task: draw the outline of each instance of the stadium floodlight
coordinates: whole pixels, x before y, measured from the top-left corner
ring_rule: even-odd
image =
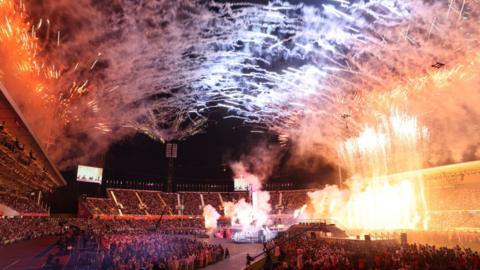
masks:
[[[173,181],[174,167],[174,161],[177,157],[177,144],[173,143],[167,143],[166,146],[166,156],[168,160],[168,167],[167,186],[167,190],[168,192],[172,192]]]
[[[167,143],[166,148],[166,157],[169,158],[177,158],[177,144],[171,143]]]

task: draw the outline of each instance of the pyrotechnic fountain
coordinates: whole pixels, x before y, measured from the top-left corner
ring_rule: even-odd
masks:
[[[63,145],[77,145],[77,135],[87,131],[94,141],[109,142],[130,129],[138,130],[159,139],[182,139],[203,130],[212,111],[221,111],[228,118],[236,118],[261,130],[280,133],[282,140],[292,140],[300,151],[319,151],[311,145],[320,145],[323,154],[333,160],[338,137],[342,132],[339,116],[349,112],[349,128],[358,131],[379,109],[385,91],[399,92],[395,85],[411,78],[438,73],[430,67],[440,60],[449,68],[467,64],[478,50],[478,1],[352,1],[335,1],[314,5],[295,5],[280,1],[271,1],[269,5],[204,3],[190,0],[169,1],[163,0],[151,1],[140,8],[132,2],[122,1],[118,6],[92,5],[90,1],[45,1],[39,6],[25,7],[34,10],[34,17],[29,19],[26,12],[10,12],[12,0],[2,0],[0,9],[3,15],[0,28],[4,34],[13,29],[19,33],[16,48],[24,48],[31,56],[28,61],[35,63],[31,78],[44,74],[55,78],[49,87],[40,94],[14,87],[9,90],[26,111],[30,100],[50,100],[48,108],[54,108],[60,118],[49,115],[38,122],[39,109],[25,114],[35,123],[41,123],[40,130],[48,121],[53,126],[68,124],[69,136],[64,136],[62,127],[54,137]],[[1,63],[5,81],[14,75],[7,66],[19,66],[10,60]],[[2,59],[16,50],[9,46],[0,52]],[[447,118],[450,124],[467,120],[466,114],[461,120]],[[404,95],[407,100],[414,100],[415,92]],[[410,112],[420,105],[413,103],[405,111]],[[66,18],[65,25],[59,25],[57,17]],[[103,150],[98,144],[89,149]],[[40,83],[51,81],[40,76]],[[32,89],[45,89],[34,84]],[[432,105],[421,104],[433,110]]]
[[[242,198],[235,202],[223,201],[224,217],[231,219],[231,228],[233,231],[232,240],[238,242],[255,242],[269,240],[276,236],[276,233],[270,230],[271,221],[269,216],[271,209],[269,193],[261,190],[262,185],[259,177],[249,172],[245,165],[241,162],[234,162],[231,165],[236,177],[241,177],[249,187],[249,198]],[[216,223],[220,216],[211,205],[205,205],[203,215],[208,229],[216,229]],[[215,226],[210,225],[215,223]]]
[[[425,200],[424,185],[421,174],[410,174],[408,178],[393,178],[388,176],[394,173],[417,170],[422,168],[423,154],[425,143],[428,137],[427,129],[418,124],[416,118],[402,114],[397,111],[393,111],[389,117],[380,116],[377,126],[371,127],[365,127],[357,137],[350,138],[343,142],[339,148],[339,154],[346,168],[353,175],[346,183],[348,189],[341,189],[336,186],[327,186],[325,189],[309,193],[311,201],[311,211],[306,214],[311,218],[327,218],[333,220],[347,229],[374,230],[405,229],[425,228],[428,217],[428,211]]]

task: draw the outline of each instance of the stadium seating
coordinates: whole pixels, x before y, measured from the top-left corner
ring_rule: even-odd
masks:
[[[169,212],[172,214],[178,214],[177,205],[178,207],[178,197],[176,193],[160,193],[160,196],[169,208]]]
[[[202,207],[200,193],[194,192],[182,192],[181,194],[180,192],[181,202],[184,207],[183,212],[184,215],[202,215],[203,209],[203,205]]]
[[[38,205],[31,199],[21,196],[17,196],[0,192],[0,204],[3,204],[18,212],[20,214],[36,214],[47,213],[46,209],[45,209]]]
[[[80,202],[85,204],[84,205],[91,213],[92,214],[100,214],[113,215],[118,214],[118,210],[113,201],[114,200],[102,198],[84,198],[86,199]]]
[[[44,171],[44,164],[40,164],[32,152],[28,152],[20,142],[4,128],[5,129],[0,130],[0,179],[6,180],[11,179],[13,181],[7,181],[3,182],[3,185],[8,185],[11,189],[20,190],[43,190],[48,187],[47,184],[53,182],[49,175]]]
[[[248,202],[250,200],[248,192],[212,192],[207,193],[193,192],[168,193],[159,191],[153,191],[122,189],[108,189],[108,198],[88,198],[82,202],[92,215],[106,214],[109,215],[126,215],[145,215],[150,216],[169,215],[184,215],[197,216],[202,215],[204,206],[209,204],[213,206],[219,213],[223,213],[223,209],[222,202],[236,202],[243,198]],[[290,213],[304,205],[308,201],[307,190],[297,190],[293,191],[274,191],[270,192],[270,202],[272,205],[272,213]]]
[[[278,191],[269,191],[270,199],[269,201],[272,207],[272,210],[276,210],[280,205],[280,200],[279,202],[280,196],[280,192]]]
[[[16,217],[14,218],[0,218],[0,246],[22,240],[27,239],[33,239],[41,236],[58,234],[62,232],[62,227],[58,226],[57,220],[44,217]]]
[[[153,191],[137,191],[137,193],[140,197],[145,208],[147,214],[152,215],[170,214],[168,212],[164,212],[164,208],[168,211],[169,207],[165,205],[165,204],[161,198],[159,192]]]
[[[297,209],[301,207],[309,201],[307,193],[310,190],[294,190],[290,191],[283,191],[281,192],[282,196],[282,203],[283,209],[284,207],[283,213],[291,213]]]
[[[428,190],[428,200],[429,204],[428,208],[431,210],[479,210],[480,202],[480,188],[437,188]]]
[[[141,205],[140,201],[136,194],[135,195],[136,190],[128,190],[117,189],[113,190],[110,190],[110,194],[114,197],[115,197],[117,204],[121,210],[123,214],[140,215],[146,214],[145,213],[145,211],[141,209],[140,205]]]
[[[203,215],[203,207],[208,204],[213,206],[219,214],[223,214],[222,202],[235,202],[243,198],[249,200],[248,192],[212,192],[208,193],[190,192],[169,193],[158,191],[152,191],[108,189],[109,198],[87,198],[83,203],[92,215],[112,215],[117,216],[121,214],[128,217],[129,215],[144,216],[176,215],[199,216]],[[432,207],[430,213],[430,229],[439,230],[451,230],[461,228],[480,228],[480,211],[474,207],[480,204],[476,195],[479,190],[460,190],[437,190],[429,193],[428,201]],[[270,202],[272,206],[272,214],[289,214],[301,207],[309,201],[307,193],[311,190],[292,190],[288,191],[270,191]],[[464,198],[464,202],[459,202],[458,197]],[[116,198],[117,204],[115,204],[112,192]]]

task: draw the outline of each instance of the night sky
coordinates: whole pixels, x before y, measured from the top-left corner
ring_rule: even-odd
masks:
[[[175,162],[174,185],[180,183],[197,184],[202,183],[233,184],[233,175],[229,167],[230,162],[239,160],[242,156],[247,155],[255,148],[267,146],[278,150],[274,159],[274,165],[270,176],[266,181],[270,183],[293,183],[296,188],[319,187],[338,181],[337,167],[323,160],[321,156],[293,156],[294,150],[291,144],[281,148],[275,134],[263,133],[255,133],[251,130],[259,130],[259,127],[247,126],[234,119],[222,119],[227,113],[217,112],[210,119],[209,125],[204,132],[182,141],[177,141],[178,147],[178,157]],[[168,163],[165,154],[165,144],[146,135],[138,133],[113,143],[105,154],[85,165],[104,167],[103,179],[135,181],[146,181],[158,183],[166,183]],[[56,208],[52,212],[75,212],[78,201],[78,196],[85,194],[89,196],[105,196],[105,185],[101,186],[87,183],[76,182],[76,168],[71,167],[62,172],[69,185],[58,190],[49,196]],[[319,1],[296,1],[289,1],[295,4],[302,2],[312,4],[319,4]],[[246,1],[262,4],[268,3],[268,1],[259,0],[257,1]],[[222,1],[217,2],[246,2],[244,1]]]
[[[253,127],[243,126],[233,120],[225,120],[217,123],[212,122],[204,133],[196,135],[183,141],[178,141],[178,158],[175,163],[174,184],[184,183],[195,184],[204,183],[227,184],[233,185],[232,174],[228,164],[250,153],[253,148],[268,146],[280,149],[271,175],[266,181],[270,183],[293,183],[296,188],[318,187],[336,182],[337,176],[337,168],[327,163],[320,157],[302,157],[292,156],[290,147],[280,147],[275,134],[261,133],[251,133]],[[103,179],[113,180],[146,181],[157,183],[166,183],[168,165],[165,155],[165,144],[139,133],[112,144],[104,158],[103,164],[85,164],[104,168],[104,174]],[[90,196],[105,196],[105,185],[101,186],[95,184],[76,182],[76,168],[71,168],[62,172],[68,183],[66,187],[58,189],[48,197],[54,207],[51,212],[70,212],[75,213],[78,202],[78,197],[83,194]]]

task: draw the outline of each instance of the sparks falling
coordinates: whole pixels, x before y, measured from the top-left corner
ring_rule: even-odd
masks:
[[[25,7],[23,3],[17,4],[13,1],[9,0],[0,1],[0,49],[2,53],[2,69],[4,74],[13,74],[22,80],[26,80],[25,84],[32,90],[32,95],[45,91],[46,86],[45,81],[49,79],[54,79],[59,77],[59,71],[54,67],[45,67],[43,63],[39,61],[38,54],[40,49],[36,35],[38,27],[29,23],[25,11]]]
[[[480,6],[478,1],[337,1],[295,5],[282,1],[271,1],[268,5],[207,3],[187,0],[172,1],[160,0],[152,1],[140,8],[133,3],[122,1],[116,6],[94,5],[85,0],[72,2],[48,1],[33,7],[27,7],[12,0],[2,0],[1,5],[0,37],[6,55],[21,55],[7,61],[8,65],[2,67],[3,74],[27,74],[25,82],[32,81],[29,93],[41,92],[56,117],[42,117],[67,126],[71,136],[66,137],[61,130],[52,136],[65,147],[78,145],[78,135],[87,131],[92,140],[105,142],[103,147],[90,147],[102,151],[111,141],[132,131],[138,131],[160,140],[183,139],[203,131],[209,123],[212,112],[221,112],[225,119],[235,118],[241,123],[255,127],[255,132],[275,132],[283,145],[294,145],[299,153],[312,152],[338,163],[336,145],[345,138],[358,135],[366,124],[371,124],[378,115],[388,115],[391,105],[419,118],[431,131],[432,155],[423,157],[430,163],[440,163],[450,158],[436,145],[449,145],[454,160],[461,158],[469,143],[453,139],[462,129],[460,125],[480,112],[468,102],[479,97],[465,82],[476,82],[478,76],[474,71],[478,65],[479,35],[478,22]],[[16,87],[9,87],[22,105],[38,99]],[[468,100],[462,94],[448,99],[459,85],[474,96]],[[40,111],[27,109],[26,115],[35,123]],[[28,18],[26,8],[36,9],[35,17]],[[469,135],[477,134],[475,128],[465,128]],[[451,118],[444,117],[442,111],[457,115]],[[466,102],[470,110],[458,111]],[[58,26],[58,17],[69,19]],[[61,160],[63,151],[55,153],[57,160]],[[431,105],[426,101],[437,100],[439,104]]]

